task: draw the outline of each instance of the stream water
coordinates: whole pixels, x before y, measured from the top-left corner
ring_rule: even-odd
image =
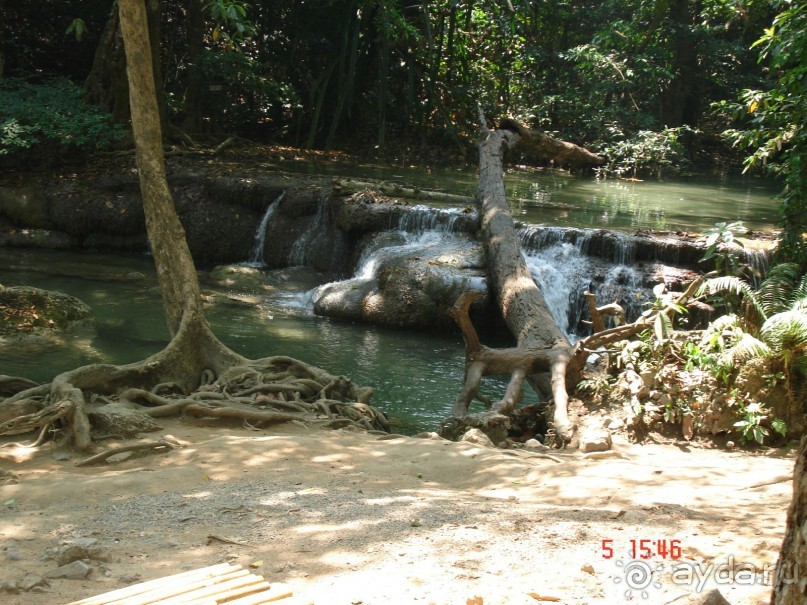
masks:
[[[395,330],[335,321],[312,315],[311,296],[297,283],[286,290],[262,296],[258,305],[242,305],[222,295],[206,311],[215,332],[223,342],[249,359],[279,354],[292,356],[376,389],[372,403],[390,414],[394,431],[408,434],[436,428],[449,411],[463,378],[464,352],[460,335]],[[69,334],[37,341],[0,344],[0,373],[47,381],[60,372],[91,362],[126,363],[136,361],[160,350],[168,340],[155,272],[150,257],[6,249],[0,251],[0,283],[6,286],[25,285],[66,292],[90,304],[96,321]],[[742,220],[753,229],[771,228],[776,212],[771,189],[756,181],[715,181],[699,183],[619,183],[523,171],[507,177],[516,215],[526,222],[575,226],[701,230],[719,220]],[[577,324],[580,292],[588,285],[593,270],[577,244],[552,242],[528,249],[525,254],[532,273],[547,285],[546,298],[559,324],[570,330]],[[472,172],[354,168],[354,175],[396,180],[412,185],[471,195],[476,185]],[[399,227],[411,233],[403,238],[411,247],[447,245],[457,212],[415,211],[406,215]],[[605,280],[603,296],[615,299],[630,291],[638,313],[643,298],[635,292],[635,278],[628,253],[616,259]],[[386,248],[367,252],[359,264],[356,278],[368,278],[379,255],[390,254]],[[490,381],[484,389],[491,396],[501,395],[502,381]],[[348,174],[344,166],[330,165],[318,171]],[[294,249],[295,260],[304,263],[305,248]],[[244,264],[262,265],[259,251]],[[271,205],[263,218],[269,222],[276,204]],[[200,272],[205,290],[214,286],[204,283],[206,272]],[[262,237],[261,228],[247,237]]]
[[[778,184],[759,178],[721,174],[670,178],[665,180],[629,181],[575,176],[563,172],[512,168],[506,174],[507,194],[515,217],[527,223],[563,226],[632,230],[643,229],[702,232],[720,221],[743,221],[748,228],[762,231],[774,229],[778,218],[778,205],[773,199],[781,188]],[[359,178],[372,178],[399,183],[405,186],[442,191],[472,197],[477,189],[477,173],[465,167],[424,169],[419,167],[366,164],[347,164],[336,161],[324,162],[288,162],[271,166],[285,171],[316,174],[328,174]]]

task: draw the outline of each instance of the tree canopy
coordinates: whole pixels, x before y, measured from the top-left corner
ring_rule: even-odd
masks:
[[[497,117],[512,117],[528,126],[585,146],[608,157],[604,170],[624,177],[679,168],[688,164],[739,162],[744,154],[791,177],[804,172],[797,164],[805,142],[797,126],[804,123],[804,3],[799,0],[614,0],[572,2],[568,0],[439,0],[432,2],[361,0],[246,2],[238,0],[150,1],[152,35],[159,48],[158,83],[168,120],[191,136],[235,134],[251,140],[320,148],[350,146],[398,153],[402,148],[441,147],[451,155],[473,153],[477,103]],[[114,61],[114,2],[99,0],[89,2],[44,0],[36,3],[3,3],[4,20],[0,27],[0,76],[42,82],[56,76],[84,84],[98,60]],[[788,180],[785,208],[786,248],[792,256],[802,244],[804,206],[798,183]],[[106,98],[119,120],[127,114]],[[0,148],[9,147],[0,134]],[[108,141],[91,141],[96,148]],[[94,101],[106,99],[93,92]]]

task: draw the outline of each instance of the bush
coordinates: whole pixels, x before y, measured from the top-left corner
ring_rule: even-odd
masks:
[[[687,125],[675,128],[666,128],[659,132],[641,131],[629,137],[617,136],[615,141],[600,151],[607,157],[607,164],[599,171],[605,175],[615,175],[621,177],[636,177],[643,174],[653,174],[660,178],[663,172],[668,171],[674,172],[689,163],[684,140],[698,132]]]
[[[243,53],[234,51],[207,51],[200,59],[199,66],[209,89],[203,99],[202,114],[209,121],[213,131],[221,130],[247,135],[255,133],[256,125],[282,121],[300,104],[290,86],[276,81],[267,76],[259,62]]]
[[[19,79],[0,79],[0,166],[11,167],[26,164],[34,160],[38,163],[47,164],[78,154],[93,153],[107,148],[125,134],[123,128],[112,123],[110,116],[99,109],[85,102],[83,89],[65,79],[53,79],[38,84]]]

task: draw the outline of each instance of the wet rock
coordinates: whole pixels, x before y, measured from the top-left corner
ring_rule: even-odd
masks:
[[[472,305],[471,314],[475,324],[489,323],[492,308],[484,272],[481,247],[466,239],[452,237],[451,241],[437,238],[400,245],[400,235],[382,234],[364,243],[363,253],[366,258],[372,255],[373,263],[365,262],[363,274],[358,278],[327,284],[314,293],[314,312],[319,315],[343,319],[397,327],[446,328],[455,325],[448,311],[461,294],[471,290],[481,292],[481,297]]]
[[[0,335],[15,334],[48,330],[64,330],[81,321],[90,317],[92,312],[89,306],[77,298],[60,292],[44,290],[26,286],[4,287],[0,286],[0,306],[21,311],[25,308],[26,312],[0,314]]]
[[[48,571],[43,575],[48,579],[75,579],[77,580],[86,578],[92,570],[91,567],[82,561],[75,561]]]
[[[160,430],[161,426],[152,418],[144,412],[134,409],[130,409],[121,405],[110,404],[88,410],[88,415],[95,430],[104,433],[121,435],[125,437],[132,437],[140,433]]]

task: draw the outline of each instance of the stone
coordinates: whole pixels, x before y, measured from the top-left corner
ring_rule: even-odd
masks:
[[[487,447],[494,448],[495,446],[491,439],[487,435],[477,428],[471,428],[458,440],[461,442],[469,443],[483,447]]]
[[[93,560],[106,561],[107,559],[104,549],[99,546],[97,539],[91,538],[80,538],[63,545],[58,548],[55,558],[57,565],[64,566],[75,561],[91,559]]]
[[[713,589],[705,593],[691,596],[685,605],[731,605],[730,603],[722,594],[718,589]]]
[[[74,562],[49,570],[44,574],[46,579],[77,579],[77,580],[86,578],[92,570],[91,567],[82,561],[72,561]]]
[[[19,551],[11,549],[7,549],[5,555],[8,560],[15,561],[20,561],[22,558],[19,552]]]
[[[55,460],[58,461],[69,461],[71,457],[70,453],[62,451],[58,451],[53,453],[51,457]]]
[[[536,439],[528,439],[524,444],[524,448],[530,450],[535,450],[540,451],[549,450],[550,448],[542,443]]]
[[[161,426],[151,417],[142,411],[125,407],[121,405],[110,404],[88,410],[88,415],[95,429],[103,433],[121,435],[125,437],[132,437],[142,432],[151,432],[160,430]]]
[[[47,587],[49,584],[45,578],[39,575],[31,573],[26,573],[22,580],[20,581],[19,586],[23,591],[29,591],[37,587]]]
[[[611,433],[607,428],[598,426],[592,426],[586,428],[581,432],[579,444],[579,449],[582,453],[586,453],[603,451],[607,451],[611,449],[612,442]]]

